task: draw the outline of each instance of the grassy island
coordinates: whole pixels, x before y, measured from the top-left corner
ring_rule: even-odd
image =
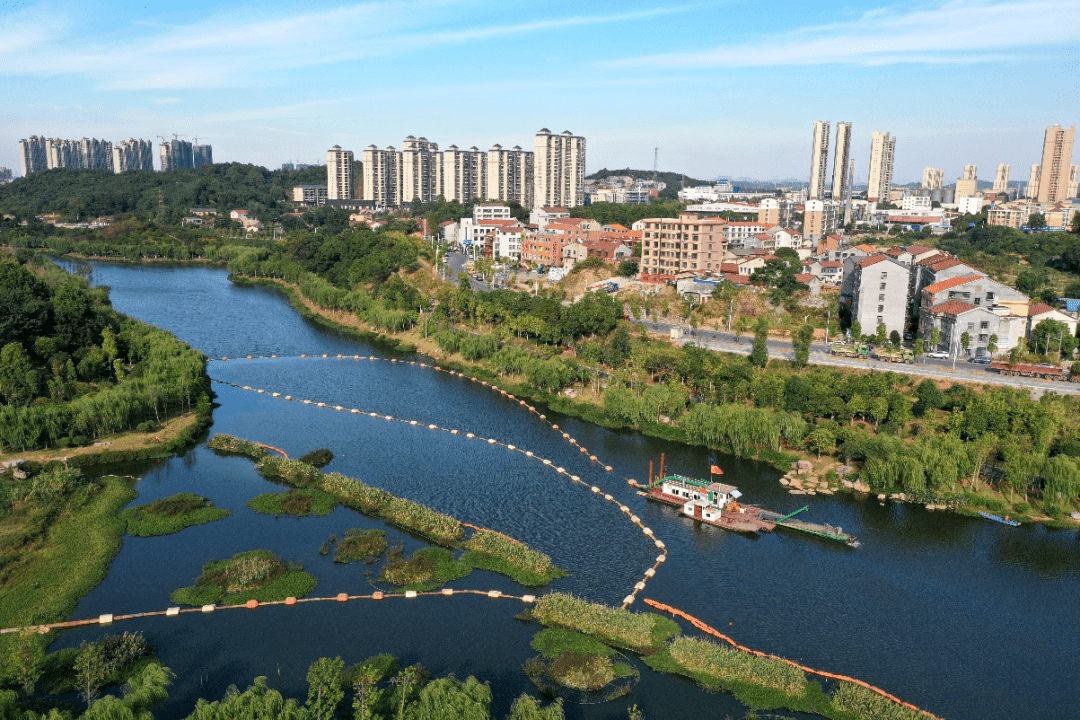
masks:
[[[299,566],[286,563],[267,550],[254,550],[238,554],[227,560],[212,560],[205,565],[201,574],[193,586],[178,589],[171,596],[172,601],[184,605],[202,605],[216,603],[231,605],[241,604],[252,599],[262,602],[279,601],[291,596],[299,598],[309,594],[317,584],[317,580]]]
[[[126,524],[126,534],[142,537],[147,537],[171,534],[191,526],[213,522],[229,515],[229,511],[213,507],[208,499],[189,493],[180,493],[175,495],[125,510],[120,516]]]
[[[284,493],[269,493],[257,496],[247,502],[247,506],[260,513],[278,516],[289,515],[296,517],[303,517],[311,515],[323,516],[330,514],[338,504],[337,499],[331,494],[315,489],[291,489]]]
[[[436,547],[426,547],[416,550],[411,557],[406,559],[399,554],[393,554],[381,573],[381,579],[393,584],[401,591],[413,590],[420,591],[434,590],[451,581],[465,577],[472,572],[472,567],[466,563],[456,560],[452,552],[444,548]]]
[[[360,560],[368,564],[376,563],[380,557],[387,552],[388,546],[385,531],[378,529],[365,530],[361,529],[354,529],[345,533],[343,537],[334,541],[334,563],[346,563]],[[328,553],[330,542],[326,547]]]
[[[214,450],[242,455],[256,460],[259,472],[266,478],[293,487],[288,493],[274,493],[258,496],[247,504],[255,510],[272,514],[326,514],[338,503],[369,516],[380,518],[390,524],[431,541],[449,550],[465,549],[460,558],[425,552],[406,560],[399,558],[390,562],[396,566],[386,579],[398,586],[430,585],[442,577],[448,577],[436,586],[468,574],[464,569],[483,569],[503,574],[526,586],[541,586],[567,574],[555,566],[549,557],[507,536],[489,530],[477,530],[467,541],[465,528],[458,520],[413,501],[396,497],[385,491],[337,473],[326,474],[304,462],[268,455],[261,445],[219,433],[208,442]],[[365,542],[347,537],[339,542],[339,548]],[[361,558],[375,554],[364,552]]]

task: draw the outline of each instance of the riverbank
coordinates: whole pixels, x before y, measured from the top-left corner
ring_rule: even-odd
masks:
[[[692,442],[685,430],[671,422],[640,422],[629,424],[614,420],[604,411],[602,398],[594,392],[590,397],[589,387],[578,387],[556,394],[539,391],[524,375],[498,374],[481,361],[468,361],[458,353],[448,354],[440,350],[437,341],[418,327],[390,335],[376,331],[351,313],[323,309],[301,295],[298,287],[276,280],[233,277],[233,281],[275,287],[281,290],[294,308],[313,321],[367,340],[375,340],[395,350],[420,353],[432,358],[441,365],[492,382],[512,393],[546,409],[610,429],[631,430],[650,436],[695,447],[706,447]],[[919,492],[870,492],[869,486],[858,480],[858,471],[847,465],[851,479],[838,475],[835,470],[842,464],[836,457],[826,454],[823,458],[801,447],[774,449],[753,448],[747,455],[773,465],[782,476],[795,462],[810,463],[810,469],[798,477],[799,483],[788,489],[794,494],[823,494],[844,493],[876,499],[880,502],[902,502],[919,504],[936,511],[951,511],[974,517],[980,509],[1012,517],[1026,523],[1043,523],[1051,527],[1066,529],[1080,529],[1080,521],[1070,515],[1078,509],[1071,501],[1051,515],[1039,511],[1039,503],[1031,503],[1020,493],[1003,488],[999,491],[978,476],[966,482],[961,477],[948,492],[930,490]],[[802,480],[809,480],[805,487],[800,487]]]

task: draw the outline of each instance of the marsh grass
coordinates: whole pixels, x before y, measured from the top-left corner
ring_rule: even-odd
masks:
[[[549,671],[552,679],[560,685],[579,690],[599,690],[616,678],[612,661],[608,657],[599,655],[567,652],[560,655],[552,664]]]
[[[304,517],[312,515],[323,516],[330,514],[338,503],[337,498],[330,494],[316,489],[291,489],[284,493],[269,493],[257,496],[248,501],[247,506],[259,513],[278,516],[287,515],[298,517]]]
[[[66,498],[22,503],[0,514],[0,626],[9,627],[61,621],[73,611],[78,600],[104,578],[110,562],[120,546],[125,523],[119,517],[120,510],[136,496],[130,481],[118,478],[106,478],[81,485]],[[0,650],[7,644],[0,640]]]
[[[253,459],[257,461],[268,456],[267,450],[260,445],[226,434],[217,434],[208,441],[208,446],[219,453],[239,455]]]
[[[212,507],[208,499],[189,493],[180,493],[169,497],[156,500],[150,503],[130,508],[121,513],[121,518],[126,524],[126,534],[141,537],[147,537],[171,534],[191,526],[212,522],[230,515],[228,510]]]
[[[408,560],[399,555],[391,559],[383,569],[381,579],[391,583],[403,591],[409,590],[424,591],[433,590],[453,580],[465,577],[472,571],[471,567],[454,559],[453,554],[445,548],[431,547],[418,549]]]
[[[387,552],[388,545],[385,531],[378,529],[354,529],[345,533],[343,537],[337,541],[334,547],[334,563],[346,563],[359,560],[371,565]]]
[[[311,592],[318,582],[314,577],[303,571],[302,566],[285,563],[268,550],[254,550],[238,554],[227,560],[207,562],[194,586],[179,589],[171,595],[171,599],[178,604],[201,605],[213,603],[238,604],[254,599],[264,602],[282,600],[290,596],[301,598]]]
[[[545,625],[558,627],[583,633],[612,646],[624,648],[647,654],[661,648],[665,640],[680,633],[679,627],[674,621],[654,613],[638,613],[591,603],[568,594],[552,593],[541,597],[534,608],[534,617]]]
[[[548,556],[504,535],[486,530],[479,530],[465,543],[466,551],[460,559],[475,568],[492,571],[509,576],[518,583],[528,586],[540,586],[548,584],[553,579],[566,576],[566,572],[554,565]]]
[[[560,628],[548,628],[542,630],[535,635],[530,646],[548,660],[554,660],[565,653],[589,654],[609,657],[615,654],[614,650],[609,646],[585,634],[571,631]]]
[[[829,715],[839,720],[918,720],[926,717],[922,713],[900,705],[864,687],[848,682],[840,681],[832,691],[831,698],[835,712]]]

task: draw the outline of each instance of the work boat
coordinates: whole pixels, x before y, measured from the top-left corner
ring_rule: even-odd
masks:
[[[785,515],[739,502],[742,494],[735,486],[715,481],[712,476],[723,475],[723,471],[715,465],[711,466],[710,480],[695,479],[676,474],[664,475],[662,456],[660,474],[654,481],[650,462],[650,481],[642,495],[650,499],[679,508],[680,514],[698,521],[737,532],[769,532],[778,526],[828,539],[842,542],[852,547],[859,547],[859,540],[839,527],[803,521],[792,517],[810,508],[806,506]]]

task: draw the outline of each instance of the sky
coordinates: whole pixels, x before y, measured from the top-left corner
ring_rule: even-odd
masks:
[[[867,179],[871,131],[887,131],[896,137],[895,184],[920,180],[923,166],[943,167],[947,183],[960,176],[965,163],[977,163],[981,180],[993,180],[997,163],[1011,163],[1013,181],[1026,181],[1031,163],[1039,162],[1045,127],[1076,125],[1080,114],[1080,0],[911,0],[902,3],[856,0],[844,3],[623,0],[619,2],[470,2],[466,0],[388,0],[384,2],[133,2],[0,0],[0,164],[19,172],[18,139],[33,136],[109,139],[180,137],[213,145],[214,159],[277,167],[287,161],[325,163],[325,151],[335,144],[359,154],[368,145],[400,147],[406,135],[485,150],[497,143],[531,149],[536,131],[543,127],[587,137],[587,171],[628,167],[651,170],[657,147],[659,168],[701,178],[808,179],[814,120],[842,121],[851,121],[856,184]]]

